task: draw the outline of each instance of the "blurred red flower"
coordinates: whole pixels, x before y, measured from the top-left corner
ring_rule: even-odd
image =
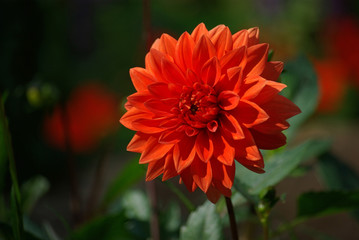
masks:
[[[177,40],[165,34],[155,41],[145,60],[146,69],[137,67],[130,70],[131,78],[137,92],[128,97],[126,108],[128,110],[120,120],[123,125],[137,132],[127,147],[129,151],[141,153],[140,164],[148,164],[146,180],[152,180],[161,174],[163,181],[178,175],[190,192],[199,187],[212,202],[216,202],[221,195],[230,196],[235,173],[234,159],[252,171],[263,173],[264,164],[260,149],[274,149],[286,144],[286,137],[281,131],[290,127],[286,120],[300,112],[299,108],[286,98],[278,94],[286,85],[276,82],[283,68],[283,62],[267,62],[268,54],[268,44],[259,44],[259,32],[257,28],[242,30],[232,35],[227,26],[220,25],[208,31],[203,23],[195,28],[192,34],[185,33]]]
[[[359,26],[354,19],[348,18],[344,18],[340,19],[336,19],[328,20],[326,26],[321,33],[320,37],[323,48],[323,59],[314,59],[314,64],[318,77],[318,81],[320,88],[320,99],[317,111],[324,113],[332,113],[338,110],[342,105],[346,90],[351,85],[350,81],[354,82],[354,86],[359,87],[359,61],[357,60],[359,51]]]
[[[326,59],[328,60],[314,60],[314,66],[316,70],[320,89],[320,98],[318,107],[318,111],[324,113],[330,113],[336,111],[342,104],[345,93],[346,88],[348,84],[346,80],[348,75],[348,68],[344,66],[337,60]]]
[[[359,63],[358,59],[359,49],[359,26],[357,22],[353,19],[349,18],[345,18],[337,21],[333,30],[333,37],[332,42],[335,56],[342,61],[342,63],[348,67],[354,77],[353,79],[359,88]]]
[[[86,152],[95,148],[101,139],[116,129],[118,125],[117,119],[120,117],[119,112],[117,96],[112,93],[99,83],[90,83],[85,85],[80,86],[73,91],[68,101],[64,107],[57,105],[51,115],[46,116],[44,123],[44,133],[46,138],[51,145],[61,150],[66,151],[67,140],[71,149],[71,150],[77,153]]]

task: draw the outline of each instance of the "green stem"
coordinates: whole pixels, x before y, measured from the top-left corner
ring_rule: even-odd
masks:
[[[296,226],[306,221],[308,219],[304,218],[297,218],[290,222],[283,224],[277,228],[278,229],[271,234],[272,237],[276,237],[280,235],[284,232],[290,229],[292,229]]]
[[[225,197],[226,204],[229,217],[231,230],[232,239],[234,240],[238,240],[238,235],[237,226],[235,218],[234,210],[233,209],[233,205],[231,199],[232,198]]]
[[[16,166],[14,156],[12,144],[11,136],[5,112],[4,103],[5,99],[4,99],[2,94],[0,92],[0,120],[2,125],[5,144],[6,149],[9,162],[9,169],[12,182],[11,198],[13,199],[12,207],[17,215],[13,216],[13,222],[12,226],[14,234],[16,240],[22,239],[23,233],[23,222],[21,206],[21,196],[17,176]]]
[[[159,212],[157,196],[156,186],[154,181],[149,181],[151,182],[146,182],[146,186],[149,198],[150,199],[151,211],[150,226],[151,236],[153,240],[160,240],[160,236],[159,219]]]
[[[263,231],[263,238],[264,240],[268,240],[269,238],[269,233],[268,222],[268,218],[264,218],[266,219],[261,220]]]
[[[177,196],[182,202],[188,210],[192,212],[193,211],[195,210],[195,207],[187,197],[177,188],[171,183],[169,182],[165,182],[165,183],[173,193],[177,195]]]

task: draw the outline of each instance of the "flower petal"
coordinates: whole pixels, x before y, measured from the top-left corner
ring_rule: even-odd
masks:
[[[127,147],[127,151],[136,152],[140,153],[144,151],[146,147],[146,143],[149,137],[148,135],[144,134],[137,132],[139,133],[136,133],[130,142]]]
[[[233,40],[233,49],[240,48],[240,47],[247,46],[248,42],[248,30],[245,29],[233,34],[232,38]]]
[[[263,72],[266,65],[268,55],[268,51],[269,45],[265,43],[261,44],[258,44],[248,48],[247,51],[247,62],[244,71],[244,76],[257,75],[261,75]]]
[[[190,69],[187,69],[187,73],[186,75],[188,80],[193,83],[199,82],[199,80],[195,72]]]
[[[142,153],[139,162],[140,164],[149,163],[149,162],[158,160],[165,156],[173,147],[175,145],[171,144],[162,144],[158,143],[158,139],[154,137],[150,136],[147,141],[145,150]]]
[[[197,156],[192,163],[191,166],[191,172],[193,176],[194,181],[203,192],[207,192],[208,189],[211,184],[212,180],[212,170],[210,162],[204,163],[206,162],[201,161]]]
[[[226,112],[222,112],[221,115],[220,120],[222,128],[230,133],[232,138],[235,140],[243,139],[244,137],[244,136],[242,128],[235,117],[234,117],[230,114]]]
[[[259,43],[259,28],[257,27],[252,28],[248,29],[248,47],[250,47]]]
[[[166,144],[177,143],[181,141],[185,136],[186,135],[182,132],[179,132],[174,129],[175,130],[170,130],[166,132],[162,133],[158,141],[159,143]]]
[[[245,159],[238,161],[243,166],[252,171],[260,174],[265,173],[264,169],[258,165],[257,165],[252,162],[248,161]]]
[[[208,60],[215,56],[216,56],[216,51],[212,43],[208,37],[204,35],[203,35],[196,44],[193,51],[192,62],[193,70],[198,74],[200,74],[203,66]]]
[[[161,64],[162,66],[162,60],[165,59],[170,60],[168,55],[165,54],[153,48],[152,48],[148,54],[146,56],[145,61],[146,69],[150,71],[153,75],[156,81],[162,82],[166,82],[166,81],[163,77],[162,73],[162,69]]]
[[[268,80],[277,81],[283,69],[284,64],[282,63],[284,62],[276,61],[270,61],[272,62],[267,62],[264,69],[263,73],[260,75],[264,78]]]
[[[223,25],[220,25],[210,31],[209,32],[209,36],[212,42],[213,43],[217,53],[217,57],[220,59],[224,54],[233,48],[232,35],[228,27],[227,27]]]
[[[175,53],[175,49],[177,42],[178,41],[169,35],[167,34],[162,34],[161,39],[160,37],[159,49],[156,49],[162,52],[171,56],[172,57],[174,57]]]
[[[132,82],[134,86],[137,91],[142,91],[147,90],[147,86],[155,81],[153,77],[148,71],[148,70],[138,67],[136,67],[130,69],[130,75]]]
[[[220,59],[220,63],[223,75],[224,74],[228,72],[226,71],[230,68],[237,67],[243,67],[246,61],[245,52],[245,47],[241,47],[228,52]]]
[[[215,85],[219,80],[221,74],[221,70],[219,62],[217,58],[218,57],[213,57],[205,63],[201,70],[201,78],[203,82],[203,83],[207,84],[211,86]]]
[[[183,72],[185,72],[192,67],[192,55],[195,44],[192,38],[188,33],[189,32],[186,32],[182,34],[177,43],[175,51],[175,63],[180,67]]]
[[[162,102],[161,100],[157,99],[150,99],[145,102],[144,105],[148,110],[154,113],[158,116],[168,116],[168,114],[171,114],[170,111],[172,107],[171,105],[167,105]]]
[[[146,181],[150,181],[154,179],[164,172],[164,170],[165,158],[161,158],[160,160],[149,162],[146,175]]]
[[[213,120],[207,123],[207,129],[211,132],[216,132],[218,128],[218,122],[215,120]]]
[[[169,153],[166,155],[164,167],[164,171],[162,179],[162,181],[165,181],[178,175],[178,174],[175,168],[173,159],[173,155],[170,153]]]
[[[169,82],[181,85],[188,84],[190,84],[185,77],[182,72],[176,65],[176,64],[164,58],[162,58],[161,64],[161,68],[163,76],[166,82]]]
[[[137,109],[145,110],[146,112],[146,107],[144,106],[144,102],[152,98],[151,94],[147,90],[145,91],[137,92],[127,97],[127,99],[128,103],[132,106],[136,106]]]
[[[264,134],[254,130],[251,130],[252,135],[255,140],[256,143],[259,148],[269,150],[278,148],[286,144],[286,136],[282,133],[273,134],[269,135],[270,134]]]
[[[267,81],[259,76],[250,76],[244,80],[245,83],[242,88],[240,94],[242,99],[250,100],[258,96],[261,91],[265,86]],[[243,90],[243,94],[242,92]]]
[[[213,179],[213,186],[219,190],[223,195],[227,197],[231,197],[232,194],[231,189],[229,189],[224,186],[223,186],[222,182],[216,179]]]
[[[214,42],[213,39],[213,38],[216,39],[219,37],[217,36],[226,26],[223,24],[219,24],[221,25],[218,25],[212,29],[208,32],[208,35],[212,42]]]
[[[223,91],[219,94],[218,99],[218,106],[225,110],[232,110],[238,106],[240,98],[239,97],[235,92],[227,90],[228,91]]]
[[[180,181],[184,181],[183,182],[187,188],[189,192],[194,192],[197,187],[196,183],[194,182],[192,173],[191,172],[191,168],[186,168],[188,169],[184,169],[180,174],[180,178],[181,177]]]
[[[241,67],[232,67],[234,68],[229,68],[227,71],[227,75],[221,75],[224,77],[216,84],[215,89],[219,92],[220,92],[228,90],[238,93],[239,93],[243,80],[243,72]]]
[[[277,118],[284,119],[282,120],[287,119],[301,113],[301,110],[292,102],[283,96],[279,95],[277,95],[271,99],[272,100],[260,106],[271,116],[275,116]]]
[[[135,120],[141,119],[145,119],[152,118],[153,116],[153,114],[146,112],[140,110],[134,107],[130,109],[121,117],[120,122],[123,125],[128,128],[132,130],[137,131],[137,129],[134,124],[133,124]]]
[[[215,133],[209,134],[209,135],[214,146],[213,157],[224,164],[228,165],[232,165],[234,158],[235,154],[235,150],[228,142],[224,137],[223,135],[217,132]]]
[[[222,195],[220,191],[218,191],[212,184],[208,189],[206,193],[208,200],[215,204],[216,204],[221,196]]]
[[[132,121],[132,125],[135,131],[139,131],[143,133],[152,134],[154,134],[162,132],[167,130],[161,127],[160,128],[161,123],[165,120],[167,120],[167,117],[163,117],[159,118],[152,118],[144,119],[146,118],[135,119]]]
[[[149,84],[147,87],[148,91],[154,96],[152,97],[158,97],[162,99],[165,98],[169,98],[173,97],[172,92],[170,92],[168,85],[168,83],[160,82],[154,82],[156,83]]]
[[[263,158],[261,153],[259,150],[251,133],[249,130],[244,128],[243,130],[245,137],[245,138],[241,140],[235,141],[231,144],[235,147],[235,159],[241,163],[244,162],[248,161],[252,164],[260,166],[262,168],[264,167]]]
[[[252,102],[245,100],[241,99],[239,105],[235,110],[231,112],[233,116],[241,122],[245,127],[249,128],[259,124],[266,121],[269,117],[269,115],[260,107],[256,104]]]
[[[252,99],[252,101],[259,105],[263,104],[269,101],[275,96],[282,90],[286,87],[286,85],[281,83],[268,80],[269,81],[265,81],[265,85],[263,89],[261,91],[256,97]]]
[[[208,36],[208,31],[204,23],[200,23],[193,31],[191,34],[192,39],[193,37],[194,42],[200,41],[199,40],[203,35]]]
[[[213,178],[217,180],[226,188],[231,189],[234,181],[235,173],[235,165],[234,160],[231,166],[225,165],[219,161],[213,160],[212,162],[211,160],[212,169],[214,169],[213,174]]]
[[[276,134],[288,128],[289,127],[289,123],[286,121],[282,119],[274,117],[270,117],[268,120],[260,124],[253,127],[256,131],[266,134]]]
[[[181,141],[176,144],[175,145],[173,151],[173,156],[175,167],[178,173],[179,172],[180,172],[186,168],[192,163],[194,158],[196,154],[195,147],[195,137],[186,137]]]
[[[198,156],[202,161],[207,162],[209,161],[213,154],[213,148],[214,150],[213,144],[206,131],[203,130],[202,132],[201,130],[197,136],[195,144],[196,151]]]
[[[176,127],[183,122],[182,121],[182,120],[178,118],[170,118],[172,119],[164,120],[163,120],[159,126],[162,128],[166,128],[167,129]]]

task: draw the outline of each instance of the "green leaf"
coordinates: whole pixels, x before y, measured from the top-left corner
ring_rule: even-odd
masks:
[[[50,186],[49,182],[45,177],[41,176],[35,176],[23,184],[21,187],[22,204],[22,208],[24,213],[30,213],[32,209],[38,200],[49,190],[49,186]]]
[[[13,240],[13,237],[12,230],[11,226],[3,222],[0,222],[0,237],[4,237],[4,239]]]
[[[330,145],[330,141],[326,140],[309,140],[294,148],[280,152],[276,154],[271,156],[265,163],[265,169],[266,173],[260,174],[255,173],[245,168],[237,163],[236,170],[236,181],[234,185],[237,190],[243,194],[245,190],[247,195],[252,196],[260,193],[264,189],[268,187],[276,185],[278,183],[291,173],[300,163],[322,153],[328,149]],[[245,198],[247,196],[244,194]]]
[[[5,177],[7,166],[6,168],[7,160],[5,137],[5,132],[3,124],[0,123],[0,191],[2,192],[5,185]]]
[[[359,177],[357,173],[349,166],[344,163],[345,162],[340,161],[337,157],[330,153],[325,153],[319,157],[319,161],[317,165],[318,167],[318,171],[319,175],[323,180],[328,189],[333,190],[344,190],[342,189],[351,190],[359,189]],[[359,220],[359,210],[352,212],[352,216]]]
[[[166,231],[171,232],[178,231],[180,227],[181,223],[181,210],[179,206],[179,205],[174,202],[170,202],[170,203],[163,215],[162,219],[164,220],[164,227]]]
[[[335,156],[329,153],[325,153],[319,157],[318,170],[319,176],[323,179],[325,184],[330,190],[353,189],[359,189],[359,176],[352,168],[341,161]]]
[[[184,195],[182,191],[178,189],[175,185],[170,182],[165,182],[165,183],[169,188],[181,201],[186,207],[188,211],[194,211],[195,209],[195,208],[191,201]]]
[[[271,48],[268,52],[268,59],[267,60],[268,62],[272,60],[274,54],[274,50],[272,49]]]
[[[7,240],[11,240],[15,239],[13,235],[12,234],[12,227],[6,223],[2,222],[0,222],[0,235],[0,239],[2,239],[1,237],[5,237],[3,238]],[[32,233],[28,232],[24,232],[24,234],[22,239],[27,240],[47,240],[45,239],[39,238],[33,235]]]
[[[298,210],[297,214],[297,218],[303,218],[318,217],[337,213],[345,211],[354,210],[359,208],[359,191],[358,190],[354,191],[339,191],[317,192],[311,192],[305,193],[300,196],[298,200],[297,206]]]
[[[116,240],[120,239],[123,240],[127,240],[133,239],[130,234],[126,228],[126,218],[123,212],[109,215],[100,217],[84,225],[73,233],[70,239],[77,240],[99,240],[97,239],[106,240]]]
[[[132,160],[126,164],[113,181],[108,188],[106,194],[105,192],[104,198],[102,204],[103,207],[107,207],[109,205],[119,196],[126,190],[144,176],[145,172],[143,168],[138,163],[138,158],[135,159],[137,160]]]
[[[11,178],[12,184],[11,188],[10,205],[11,210],[10,212],[13,232],[15,240],[21,240],[24,235],[23,222],[21,204],[21,196],[18,183],[15,161],[13,152],[11,136],[9,129],[8,121],[6,116],[5,111],[4,103],[6,98],[6,94],[2,96],[0,91],[0,123],[2,131],[5,148],[9,161],[9,170]]]
[[[2,193],[4,192],[5,182],[6,173],[7,167],[7,157],[5,144],[3,124],[0,123],[0,192]],[[4,196],[2,195],[0,195],[0,220],[5,220],[6,218],[6,210]]]
[[[122,206],[124,209],[126,217],[130,219],[136,219],[142,221],[149,221],[150,217],[150,206],[149,201],[146,195],[142,191],[138,190],[131,190],[124,195],[122,201]]]
[[[24,226],[24,230],[29,233],[33,235],[35,237],[39,239],[45,240],[49,240],[50,239],[47,234],[44,228],[41,227],[31,220],[28,216],[24,215],[23,220]]]
[[[285,131],[286,134],[289,140],[293,137],[294,133],[304,121],[308,119],[313,113],[317,107],[319,90],[318,91],[317,77],[312,65],[307,58],[303,56],[296,57],[296,59],[285,64],[285,70],[281,76],[281,82],[288,86],[282,92],[283,95],[291,100],[301,109],[302,113],[299,114],[288,120],[291,126],[288,130]]]
[[[216,212],[216,206],[208,201],[207,201],[195,211],[190,214],[188,219],[186,225],[181,228],[180,233],[180,240],[207,240],[209,239],[214,240],[223,239],[222,234],[222,229],[219,216]]]
[[[10,204],[11,208],[11,220],[12,228],[15,240],[19,240],[23,239],[24,232],[23,231],[23,222],[21,209],[20,204],[17,198],[14,186],[13,186],[11,190]]]

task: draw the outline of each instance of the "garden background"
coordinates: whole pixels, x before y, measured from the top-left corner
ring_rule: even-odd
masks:
[[[265,159],[276,159],[273,164],[268,163],[266,170],[269,175],[260,176],[237,169],[246,179],[239,177],[236,186],[260,198],[252,202],[237,191],[233,198],[241,239],[260,239],[262,230],[255,210],[260,202],[271,205],[270,222],[272,239],[359,239],[358,212],[352,211],[359,208],[359,121],[359,60],[359,2],[354,0],[252,0],[241,1],[229,0],[154,0],[150,1],[128,0],[56,0],[8,1],[0,2],[0,93],[6,114],[21,195],[21,206],[15,206],[12,188],[14,181],[9,169],[9,143],[6,139],[7,125],[3,117],[0,133],[0,239],[16,239],[16,228],[22,228],[21,220],[15,218],[23,215],[24,239],[149,239],[151,212],[145,180],[146,167],[138,164],[139,155],[127,152],[126,147],[134,133],[119,124],[127,96],[135,91],[129,76],[129,68],[143,65],[147,45],[165,32],[176,38],[185,31],[191,32],[201,21],[210,29],[220,24],[226,24],[232,32],[257,26],[260,30],[260,41],[269,43],[273,53],[272,59],[286,62],[281,79],[288,87],[283,93],[298,105],[304,112],[291,120],[292,127],[286,132],[289,139],[287,148],[265,153]],[[165,183],[155,180],[161,239],[188,239],[193,235],[198,239],[229,239],[229,226],[223,198],[216,206],[205,202],[205,195],[199,192],[189,193],[176,177]],[[272,196],[273,190],[272,186],[276,186],[276,197]],[[198,229],[215,229],[208,232]]]

